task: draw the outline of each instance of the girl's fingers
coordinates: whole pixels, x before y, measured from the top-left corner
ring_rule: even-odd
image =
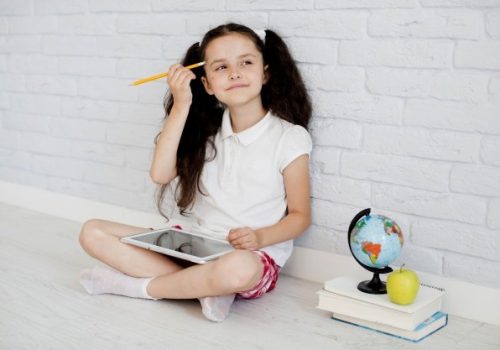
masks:
[[[249,236],[245,236],[234,239],[231,243],[232,245],[241,246],[239,247],[244,247],[253,242]]]
[[[237,234],[233,234],[231,238],[230,237],[230,242],[233,244],[240,244],[244,242],[245,240],[245,236],[242,236]]]
[[[182,71],[178,68],[176,69],[174,69],[170,74],[170,71],[167,77],[167,80],[170,85],[177,85],[178,83],[181,72]]]
[[[229,231],[228,236],[228,240],[231,245],[236,249],[249,249],[255,245],[253,239],[253,237],[247,230],[243,229],[233,229]]]
[[[195,79],[197,77],[190,71],[185,74],[184,74],[179,77],[179,81],[181,85],[188,84],[189,84],[191,80]]]
[[[171,85],[177,80],[178,74],[179,71],[182,66],[178,64],[175,64],[171,66],[168,71],[167,80],[168,84]]]
[[[188,85],[190,81],[196,78],[196,76],[190,71],[186,69],[177,69],[172,75],[167,77],[168,82],[171,87],[174,87]]]
[[[231,242],[231,244],[236,245],[238,245],[242,243],[241,239],[239,238],[235,238],[237,239],[233,239]]]
[[[228,240],[233,240],[237,237],[236,234],[237,231],[235,229],[231,229],[228,233]]]
[[[170,66],[168,70],[168,74],[167,79],[173,77],[178,69],[182,67],[180,64],[175,64],[171,66]]]
[[[172,80],[176,80],[186,75],[186,74],[195,77],[194,73],[191,70],[187,69],[181,65],[180,64],[176,64],[176,65],[171,66],[168,72],[168,74],[167,79]]]
[[[239,237],[235,237],[234,235],[230,235],[228,238],[229,243],[234,246],[239,244]]]

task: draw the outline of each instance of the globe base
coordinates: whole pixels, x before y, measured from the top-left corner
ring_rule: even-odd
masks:
[[[368,281],[369,280],[358,283],[357,289],[365,293],[372,294],[387,294],[386,283],[380,280],[379,273],[375,272],[372,279]]]

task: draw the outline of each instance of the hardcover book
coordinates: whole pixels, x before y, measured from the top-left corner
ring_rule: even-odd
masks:
[[[406,340],[414,342],[419,342],[447,325],[448,321],[448,314],[438,311],[418,325],[414,330],[407,330],[379,323],[369,321],[349,316],[334,313],[332,319],[370,330],[397,337]]]

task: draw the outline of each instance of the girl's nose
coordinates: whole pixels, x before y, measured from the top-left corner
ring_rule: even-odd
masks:
[[[231,80],[233,80],[241,78],[241,77],[240,73],[236,70],[232,70],[229,76],[230,81]]]

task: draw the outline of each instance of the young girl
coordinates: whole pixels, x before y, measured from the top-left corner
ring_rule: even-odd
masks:
[[[298,70],[285,44],[277,34],[268,29],[260,35],[247,27],[232,23],[209,30],[201,42],[190,46],[182,63],[170,66],[167,79],[171,94],[166,105],[167,116],[162,132],[158,135],[150,174],[153,181],[161,185],[159,207],[166,187],[177,177],[176,200],[182,214],[191,216],[195,230],[228,240],[235,250],[210,263],[185,267],[163,255],[119,242],[120,237],[149,230],[144,227],[136,227],[95,219],[85,222],[80,235],[80,243],[87,253],[109,266],[86,270],[81,273],[81,283],[90,294],[110,293],[149,299],[178,299],[199,298],[204,316],[213,321],[222,321],[228,314],[234,298],[257,298],[275,288],[279,271],[291,254],[294,240],[310,225],[309,177],[308,163],[312,140],[306,130],[311,113],[311,104]],[[182,66],[205,61],[205,66],[191,71]]]

